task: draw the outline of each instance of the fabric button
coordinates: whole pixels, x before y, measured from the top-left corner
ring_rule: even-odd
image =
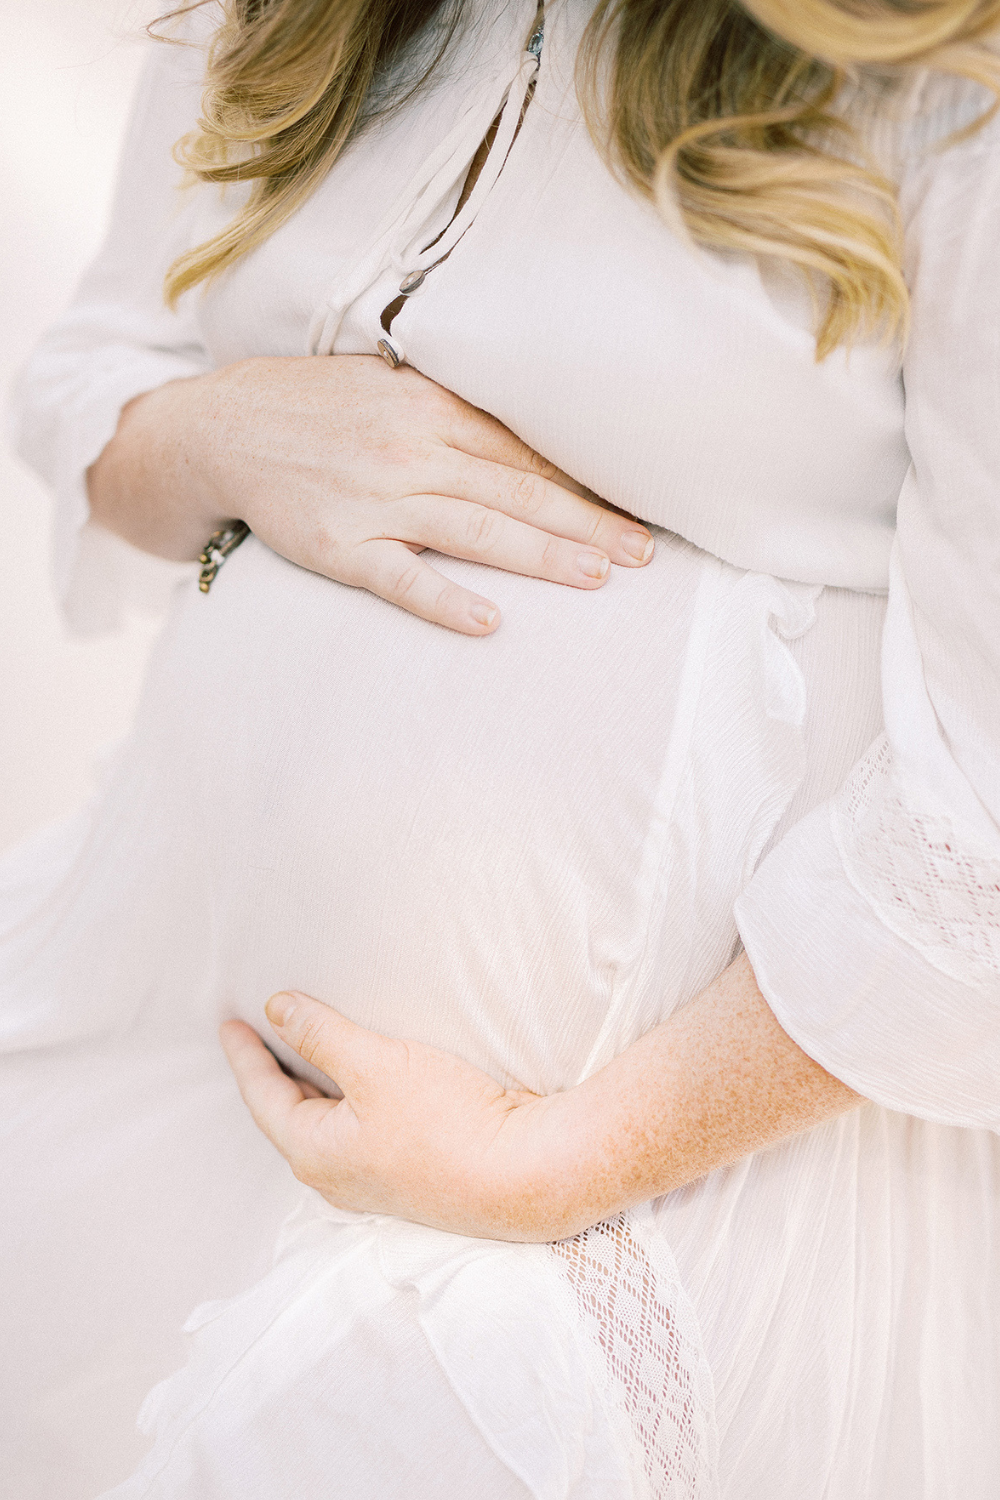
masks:
[[[395,368],[399,366],[402,358],[398,350],[388,340],[380,339],[377,344],[377,350],[379,354],[391,368]]]

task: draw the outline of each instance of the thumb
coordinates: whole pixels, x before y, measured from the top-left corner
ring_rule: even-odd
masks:
[[[301,992],[287,991],[272,995],[265,1007],[269,1022],[278,1036],[307,1062],[318,1068],[336,1082],[345,1095],[351,1094],[374,1066],[384,1041],[378,1034],[356,1024],[326,1004]]]

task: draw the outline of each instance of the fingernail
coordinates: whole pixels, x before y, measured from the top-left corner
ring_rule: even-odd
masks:
[[[609,559],[604,555],[595,551],[583,551],[578,554],[577,563],[578,570],[585,576],[596,579],[605,577],[610,566]]]
[[[654,548],[654,539],[646,533],[636,531],[624,533],[621,542],[622,549],[632,558],[641,563],[645,563],[652,555]]]
[[[270,997],[265,1007],[266,1014],[271,1024],[277,1027],[283,1027],[289,1022],[296,1008],[296,997],[287,992],[280,992]]]
[[[493,625],[498,613],[496,608],[484,603],[471,605],[469,615],[478,625],[488,627]]]

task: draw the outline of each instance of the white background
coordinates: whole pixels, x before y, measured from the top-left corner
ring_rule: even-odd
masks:
[[[122,133],[143,51],[141,23],[169,6],[144,0],[0,0],[0,382],[5,393],[13,374],[43,330],[65,305],[83,268],[100,243]],[[69,811],[87,795],[95,753],[125,732],[152,635],[149,626],[137,622],[120,635],[95,641],[71,641],[63,633],[50,587],[48,564],[50,514],[46,491],[9,452],[6,440],[0,449],[0,848],[39,824]]]

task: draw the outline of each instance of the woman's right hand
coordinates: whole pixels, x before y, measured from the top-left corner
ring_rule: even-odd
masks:
[[[93,519],[146,550],[181,559],[195,558],[214,529],[239,517],[272,549],[303,567],[350,585],[366,588],[424,618],[471,635],[488,634],[500,621],[492,602],[444,578],[419,554],[422,548],[581,588],[600,588],[612,563],[636,567],[650,559],[653,539],[640,524],[601,505],[497,421],[407,366],[393,370],[375,356],[253,358],[192,379],[177,381],[138,397],[124,409],[117,433],[88,473]]]

